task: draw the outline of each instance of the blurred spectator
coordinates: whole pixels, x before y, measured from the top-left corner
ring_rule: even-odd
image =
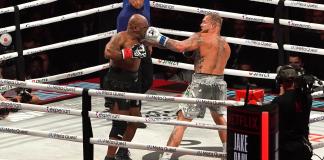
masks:
[[[245,89],[247,84],[249,84],[251,89],[259,87],[257,85],[256,83],[255,85],[255,81],[254,83],[251,78],[247,77],[243,77],[239,76],[241,77],[236,77],[234,83],[232,84],[232,88],[237,89]],[[250,64],[246,62],[240,62],[240,64],[239,64],[237,69],[239,70],[248,71],[254,71],[254,70],[251,64]]]
[[[172,67],[163,66],[162,69],[163,70],[159,73],[154,74],[154,79],[155,79],[171,80],[171,79],[175,81],[181,80],[179,79],[181,78],[177,75],[180,70],[178,68]],[[171,61],[176,62],[178,61],[176,57],[172,55],[170,55],[163,60],[165,61]]]
[[[42,58],[38,56],[34,56],[31,61],[28,65],[27,68],[27,72],[26,79],[33,79],[45,77],[46,74],[44,70],[44,65],[43,60]]]
[[[324,14],[324,11],[316,10],[311,10],[312,12],[311,11],[312,15],[311,17],[312,23],[314,23],[323,24],[324,22],[324,16],[323,18]]]
[[[312,20],[313,12],[312,14],[313,10],[311,9],[305,9],[304,12],[304,16],[305,14],[304,18],[306,22],[307,21]],[[303,0],[304,2],[309,3],[317,3],[318,5],[319,1],[320,0]]]
[[[26,72],[26,79],[34,79],[46,77],[51,76],[53,72],[50,72],[49,67],[49,62],[48,55],[46,54],[41,54],[39,55],[33,56],[31,60],[27,63]],[[54,84],[58,84],[58,81],[52,81],[50,82],[47,83]]]
[[[51,65],[51,62],[48,54],[44,53],[37,55],[42,59],[43,63],[43,70],[45,74],[45,76],[49,76],[55,74],[56,74],[56,69],[55,71],[54,66]]]
[[[244,54],[250,54],[248,53],[244,53],[249,50],[249,46],[245,46],[240,44],[230,44],[231,50],[231,54],[230,59],[229,59],[227,64],[227,68],[237,68],[237,64],[240,57],[244,56]],[[239,20],[234,20],[233,25],[233,37],[238,38],[242,38],[246,39],[248,37],[247,34],[247,26],[245,21]]]
[[[162,68],[161,66],[161,72],[154,74],[154,79],[160,79],[173,81],[186,82],[190,82],[193,71],[184,69],[179,69],[179,68],[163,66]],[[167,58],[163,58],[166,60],[164,61],[170,61],[170,63],[177,62],[179,62],[179,58],[175,58],[177,57],[173,55],[169,55]],[[190,60],[188,60],[187,63],[190,63]]]
[[[297,55],[299,54],[294,54],[290,53],[292,54],[288,54],[288,64],[294,66],[296,66],[300,68],[304,67],[304,64],[302,59],[301,56]]]

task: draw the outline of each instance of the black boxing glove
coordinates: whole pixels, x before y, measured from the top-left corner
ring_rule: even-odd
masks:
[[[123,59],[138,58],[145,58],[147,55],[146,51],[146,47],[142,44],[136,44],[131,48],[126,48],[122,49],[122,53]]]
[[[19,91],[18,96],[22,97],[21,98],[20,102],[23,103],[27,103],[31,101],[32,100],[32,96],[30,92],[29,93],[28,89],[23,89]]]

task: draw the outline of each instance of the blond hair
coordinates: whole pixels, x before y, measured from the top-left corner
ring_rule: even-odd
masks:
[[[209,16],[212,22],[212,23],[217,24],[219,24],[221,27],[223,19],[220,17],[218,13],[208,13],[204,16]]]

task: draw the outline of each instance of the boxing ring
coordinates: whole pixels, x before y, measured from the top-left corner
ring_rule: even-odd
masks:
[[[243,106],[243,102],[228,100],[224,101],[181,97],[171,93],[155,92],[151,91],[147,94],[143,94],[109,91],[76,87],[45,84],[44,83],[86,75],[108,68],[108,64],[101,65],[52,76],[22,81],[0,79],[0,91],[3,92],[18,87],[74,94],[82,96],[82,98],[76,98],[73,105],[66,107],[69,101],[58,102],[50,105],[38,105],[1,101],[0,107],[10,108],[47,113],[29,120],[36,125],[21,120],[16,123],[5,121],[0,121],[0,131],[7,134],[1,134],[0,159],[21,159],[22,156],[26,159],[79,159],[94,155],[95,159],[103,159],[107,145],[119,146],[137,150],[131,150],[133,159],[145,158],[144,154],[148,155],[153,152],[174,152],[184,159],[194,159],[189,155],[217,158],[227,157],[225,153],[215,146],[217,138],[213,138],[214,144],[207,137],[199,136],[204,141],[202,145],[213,146],[209,148],[201,146],[197,148],[183,147],[189,144],[184,143],[179,147],[168,147],[164,145],[174,125],[181,125],[190,127],[194,135],[199,135],[202,129],[209,135],[216,135],[215,130],[227,130],[226,126],[211,124],[211,117],[209,116],[202,120],[195,120],[191,122],[186,122],[156,117],[136,117],[100,112],[103,108],[103,97],[110,97],[126,99],[144,100],[144,110],[159,103],[166,105],[172,110],[176,109],[176,103],[194,103],[233,106]],[[106,32],[30,49],[0,55],[0,61],[23,57],[41,52],[108,38],[116,34],[116,30]],[[274,18],[227,12],[151,1],[151,7],[169,10],[202,14],[213,12],[218,13],[221,17],[235,19],[274,24]],[[121,2],[109,5],[64,15],[8,27],[0,28],[0,34],[36,27],[107,11],[122,7]],[[111,120],[119,120],[131,122],[141,122],[151,124],[149,129],[139,130],[132,142],[127,142],[107,139],[108,131],[111,124]],[[237,44],[272,49],[280,49],[277,43],[222,36],[227,42]],[[265,79],[275,79],[276,73],[266,73],[229,69],[225,69],[225,74],[229,75]],[[39,0],[16,6],[0,9],[0,15],[50,3],[55,3],[56,0]],[[283,44],[283,50],[312,54],[324,55],[324,49],[287,44]],[[279,24],[289,26],[320,30],[324,30],[324,25],[285,19],[280,19]],[[159,65],[189,70],[193,70],[193,65],[165,60],[157,59],[152,59],[155,65]],[[324,134],[323,125],[324,115],[319,112],[310,119],[311,132],[314,128],[318,134]],[[283,5],[311,9],[324,10],[324,5],[317,4],[309,5],[303,2],[287,2]],[[170,29],[158,28],[162,33],[180,36],[189,36],[194,33]],[[324,157],[324,140],[316,143],[312,143],[315,153],[321,157]],[[47,148],[40,154],[23,153],[25,149],[31,153],[34,146]],[[312,94],[313,98],[324,97],[323,91],[319,91]],[[29,136],[69,141],[77,143],[49,140],[42,140]],[[89,150],[82,153],[82,149],[80,143]],[[279,4],[275,0],[271,4]],[[188,143],[197,143],[189,140]],[[91,144],[96,144],[93,149]],[[45,144],[36,143],[40,141]],[[152,157],[145,157],[151,160]],[[262,2],[262,0],[252,0]],[[28,144],[33,145],[28,148]],[[38,156],[33,158],[33,154]],[[183,141],[186,142],[186,136]],[[318,81],[315,85],[319,85]],[[29,135],[28,137],[21,135]]]

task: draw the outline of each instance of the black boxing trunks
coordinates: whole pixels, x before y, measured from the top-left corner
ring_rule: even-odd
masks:
[[[139,82],[141,86],[141,92],[139,93],[144,93],[148,90],[149,90],[153,82],[153,67],[152,60],[150,54],[148,54],[148,56],[142,59],[141,58],[141,62],[140,67],[138,73],[139,71]]]
[[[113,67],[109,68],[107,73],[104,78],[103,89],[113,91],[130,92],[135,93],[139,93],[141,89],[139,85],[138,84],[138,73],[136,72],[127,71],[119,68],[111,68]],[[106,97],[105,100],[105,107],[109,107],[111,110],[115,103],[117,103],[118,104],[119,110],[127,110],[130,108],[134,107],[138,107],[141,105],[140,104],[139,100],[135,100],[123,99],[114,98]]]

